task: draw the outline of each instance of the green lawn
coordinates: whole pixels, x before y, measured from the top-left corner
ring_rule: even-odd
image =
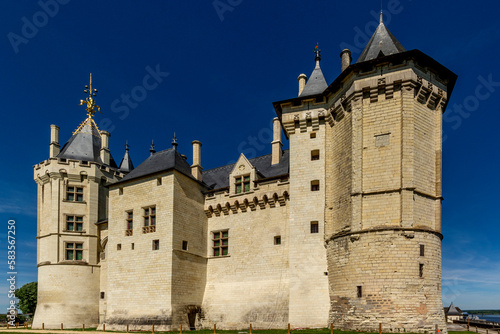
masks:
[[[303,329],[291,330],[295,334],[330,334],[330,329],[325,328],[323,329]],[[252,330],[252,334],[286,334],[289,332],[286,330],[277,329],[275,330]],[[217,334],[251,334],[247,328],[243,330],[217,330]],[[199,330],[197,331],[184,331],[182,332],[188,334],[191,332],[194,334],[212,334],[215,332],[212,330]],[[334,334],[362,334],[367,332],[345,331],[333,330]],[[449,334],[477,334],[474,332],[458,332],[450,331]],[[179,334],[179,331],[169,332],[159,332],[155,331],[155,334]],[[129,331],[132,333],[148,334],[153,333],[150,331]],[[15,328],[12,328],[14,332],[7,332],[2,331],[1,334],[17,334]],[[96,331],[96,328],[86,328],[85,331]],[[80,329],[66,329],[73,331],[83,331]],[[60,331],[54,329],[53,333],[56,334]],[[114,332],[112,331],[105,331],[108,332]],[[405,334],[411,334],[410,332]]]

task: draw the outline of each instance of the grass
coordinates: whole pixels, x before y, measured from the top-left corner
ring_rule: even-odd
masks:
[[[290,331],[296,334],[330,334],[330,329],[326,328],[321,329],[298,329]],[[269,330],[252,330],[252,334],[288,334],[288,330],[276,329]],[[243,330],[217,330],[217,334],[249,334],[248,328]],[[334,330],[333,333],[336,334],[368,334],[368,332],[346,331]],[[212,330],[198,330],[196,331],[183,331],[183,333],[204,334],[212,334],[215,332]],[[453,331],[449,331],[448,334],[477,334],[474,332],[469,331],[459,332]],[[2,334],[16,334],[16,330],[25,329],[23,328],[10,328],[14,331],[12,332],[1,331]],[[163,332],[155,331],[155,334],[179,334],[179,331]],[[129,331],[132,333],[148,334],[153,333],[150,331]],[[85,331],[96,331],[96,328],[86,328]],[[82,331],[82,329],[64,329],[70,331]],[[57,330],[53,330],[53,333],[56,334],[61,331]],[[124,332],[126,331],[107,331],[105,332]],[[405,334],[411,334],[410,332]]]

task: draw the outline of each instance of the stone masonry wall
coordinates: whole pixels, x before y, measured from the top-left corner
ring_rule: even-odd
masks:
[[[254,328],[284,328],[288,322],[288,308],[289,270],[288,254],[290,247],[295,246],[290,242],[288,225],[289,209],[289,200],[279,203],[257,205],[251,208],[247,207],[245,212],[238,210],[234,211],[230,210],[208,218],[208,236],[206,242],[208,260],[207,269],[207,283],[199,323],[206,328],[211,328],[215,322],[220,329],[237,329],[246,328],[251,322]],[[232,203],[237,200],[242,204],[247,197],[252,204],[252,198],[262,199],[265,193],[272,199],[272,194],[288,191],[288,183],[271,182],[247,193],[229,196],[222,194],[207,200],[206,206],[217,206],[218,202],[230,201]],[[213,231],[228,230],[229,244],[228,256],[213,257]],[[281,236],[281,245],[274,244],[277,236]]]
[[[107,305],[106,316],[106,328],[123,330],[128,323],[131,329],[143,329],[154,324],[158,330],[170,330],[172,322],[172,239],[174,178],[173,171],[159,175],[155,175],[131,181],[125,185],[118,185],[110,188],[109,230],[107,248],[107,274],[108,278],[106,300]],[[143,233],[144,219],[144,207],[156,206],[156,232]],[[126,219],[129,210],[133,210],[133,235],[126,235],[127,224]],[[153,250],[153,240],[159,240],[159,250]]]

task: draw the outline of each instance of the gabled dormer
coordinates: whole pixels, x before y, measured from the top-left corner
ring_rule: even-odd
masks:
[[[229,195],[236,195],[251,192],[254,188],[254,183],[258,178],[258,172],[256,169],[245,156],[242,152],[239,158],[235,164],[233,169],[229,175]]]

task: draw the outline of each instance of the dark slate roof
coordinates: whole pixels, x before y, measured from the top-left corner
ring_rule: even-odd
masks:
[[[251,159],[249,161],[256,169],[260,173],[263,178],[268,178],[290,173],[289,172],[289,150],[285,150],[279,163],[275,165],[271,165],[272,159],[272,154],[262,156]],[[213,189],[217,189],[229,187],[229,175],[232,171],[235,165],[236,164],[232,164],[204,171],[203,172],[203,182],[208,185],[209,188]]]
[[[122,172],[127,173],[131,172],[134,168],[133,162],[132,161],[129,155],[129,152],[128,145],[126,145],[126,150],[123,158],[120,164],[119,169]]]
[[[323,92],[328,86],[325,79],[319,64],[319,60],[316,61],[316,66],[308,80],[303,90],[299,96],[301,97],[319,94]]]
[[[63,147],[57,157],[64,159],[71,159],[95,162],[103,164],[102,160],[100,159],[101,137],[98,129],[94,122],[91,118],[87,118],[74,133],[73,135]],[[110,166],[116,168],[116,164],[110,153]]]
[[[171,148],[166,150],[154,153],[138,166],[134,169],[121,180],[115,184],[149,175],[168,170],[174,169],[190,177],[191,177],[191,167],[176,149]]]
[[[448,315],[462,315],[463,313],[463,312],[453,305],[453,301],[450,306],[447,308],[445,308],[445,314]]]
[[[398,53],[405,52],[406,50],[385,26],[382,20],[359,58],[357,62],[358,63]]]

